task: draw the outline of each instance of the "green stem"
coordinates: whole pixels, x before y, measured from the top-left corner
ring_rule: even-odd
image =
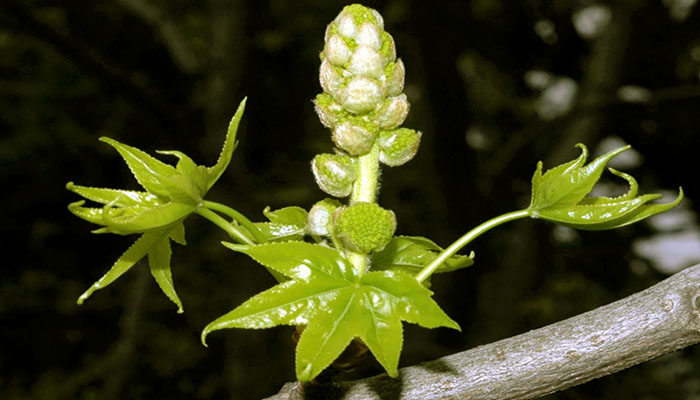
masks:
[[[231,238],[236,239],[240,242],[250,245],[254,245],[256,243],[251,240],[248,236],[243,233],[239,227],[234,225],[230,223],[222,217],[214,212],[208,208],[200,208],[196,210],[196,213],[207,219],[225,231]]]
[[[358,177],[354,184],[350,199],[350,204],[361,202],[375,203],[378,190],[378,183],[380,171],[379,164],[379,148],[375,143],[370,152],[357,158],[358,168]],[[367,254],[347,250],[346,255],[349,260],[355,267],[360,277],[367,271],[369,266]]]
[[[526,209],[507,213],[491,219],[481,224],[465,234],[447,248],[435,259],[421,270],[415,277],[420,282],[422,282],[434,273],[440,265],[462,248],[476,238],[487,231],[497,226],[510,221],[530,216],[530,210]]]
[[[350,200],[351,204],[358,202],[367,202],[372,203],[376,202],[376,198],[378,190],[378,182],[380,170],[379,165],[379,148],[375,143],[370,152],[357,158],[358,166],[358,177],[354,184]]]
[[[216,211],[228,216],[239,223],[250,232],[258,243],[262,243],[266,241],[266,240],[258,228],[246,217],[241,213],[232,208],[222,204],[215,202],[205,200],[201,203],[207,208]]]

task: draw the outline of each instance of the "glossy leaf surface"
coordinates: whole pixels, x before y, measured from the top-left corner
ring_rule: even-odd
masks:
[[[304,236],[308,212],[300,207],[291,206],[272,211],[268,207],[263,212],[270,222],[258,223],[255,224],[267,241],[284,240],[299,240]]]
[[[175,166],[163,162],[136,148],[109,138],[99,139],[115,148],[123,158],[135,178],[146,191],[134,191],[81,186],[68,182],[66,188],[101,206],[97,207],[85,207],[85,201],[74,202],[67,207],[75,215],[90,222],[103,226],[94,233],[112,233],[124,235],[139,233],[141,237],[122,255],[108,272],[82,295],[77,302],[81,303],[96,290],[107,286],[147,255],[152,274],[164,293],[182,310],[182,305],[174,289],[170,267],[171,254],[170,239],[185,245],[183,220],[202,206],[203,197],[222,174],[230,162],[235,146],[236,132],[244,111],[246,99],[241,102],[229,126],[224,144],[216,164],[211,167],[198,166],[190,157],[179,151],[160,151],[158,153],[178,158]]]
[[[97,281],[79,297],[78,304],[82,304],[95,291],[106,287],[135,265],[139,261],[147,255],[151,272],[164,293],[178,306],[178,312],[183,313],[182,304],[174,288],[170,265],[171,254],[170,239],[182,245],[186,244],[184,236],[184,226],[181,222],[177,224],[157,231],[146,232],[119,257],[110,270]]]
[[[683,191],[679,188],[679,194],[674,201],[663,204],[648,204],[652,201],[663,197],[658,194],[637,195],[638,185],[635,179],[630,175],[611,169],[612,173],[626,180],[629,185],[629,191],[620,197],[586,197],[600,178],[605,166],[613,157],[630,148],[629,146],[622,147],[605,154],[584,165],[589,152],[583,144],[577,144],[583,152],[577,159],[553,168],[542,175],[542,162],[538,164],[532,179],[532,194],[531,203],[527,210],[532,217],[546,220],[582,230],[601,230],[621,227],[668,210],[678,205],[683,200]]]
[[[371,255],[371,264],[373,270],[393,270],[402,271],[413,275],[417,273],[426,265],[435,259],[443,249],[431,240],[423,237],[409,236],[395,236],[387,245],[384,249]],[[473,253],[468,256],[460,255],[454,255],[442,264],[435,272],[448,272],[470,266],[475,262]]]
[[[459,329],[458,325],[446,315],[431,298],[432,293],[408,274],[400,271],[377,271],[359,275],[351,263],[335,249],[302,242],[265,243],[255,246],[226,245],[236,251],[247,254],[261,264],[277,271],[291,279],[249,299],[235,309],[212,322],[202,332],[203,343],[211,331],[228,328],[267,328],[277,325],[306,325],[297,345],[296,367],[297,377],[300,381],[310,381],[338,357],[353,338],[360,338],[388,373],[394,377],[398,375],[398,362],[403,340],[401,320],[431,328],[443,326]]]
[[[207,168],[208,178],[206,188],[207,192],[220,177],[229,165],[234,150],[237,144],[236,139],[237,131],[244,112],[247,101],[247,98],[244,98],[239,105],[232,119],[229,124],[225,141],[217,161],[215,165]]]

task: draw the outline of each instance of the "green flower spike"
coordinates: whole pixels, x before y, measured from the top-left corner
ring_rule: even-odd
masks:
[[[612,229],[630,224],[671,209],[678,205],[683,200],[683,190],[679,187],[679,194],[674,201],[664,204],[647,204],[651,201],[661,198],[661,194],[650,194],[637,196],[638,184],[632,176],[609,168],[613,174],[628,181],[630,188],[627,193],[619,197],[586,197],[598,180],[609,160],[630,148],[630,146],[621,147],[597,158],[584,166],[588,153],[587,148],[581,144],[577,144],[583,153],[576,159],[556,167],[542,174],[542,162],[539,162],[532,179],[532,196],[531,203],[527,210],[531,217],[542,219],[583,230],[599,230]]]
[[[93,292],[110,284],[147,255],[151,272],[164,293],[178,306],[178,313],[183,311],[182,304],[174,288],[170,266],[171,251],[170,240],[182,245],[186,244],[183,220],[194,212],[200,212],[207,205],[203,198],[227,168],[234,150],[237,129],[245,108],[245,98],[239,106],[229,126],[225,142],[216,164],[211,167],[198,166],[186,155],[177,151],[159,151],[158,153],[177,157],[178,161],[175,167],[157,160],[141,150],[103,136],[100,140],[109,144],[117,150],[144,191],[135,191],[86,187],[68,183],[65,188],[104,206],[98,208],[84,207],[84,200],[70,204],[68,208],[75,215],[101,227],[93,233],[113,233],[122,235],[141,234],[140,238],[119,258],[108,272],[79,297],[78,304],[82,304]]]
[[[396,58],[396,51],[393,39],[384,29],[383,19],[377,11],[355,3],[344,8],[338,16],[327,27],[325,37],[325,46],[321,54],[321,62],[319,77],[324,93],[318,95],[315,101],[316,110],[323,125],[334,130],[333,139],[338,147],[352,155],[366,154],[370,149],[375,139],[377,131],[395,129],[403,123],[407,116],[410,106],[406,95],[402,93],[404,88],[405,68],[401,60]]]

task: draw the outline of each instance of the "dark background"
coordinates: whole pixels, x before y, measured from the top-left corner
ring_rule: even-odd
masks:
[[[218,245],[226,235],[196,216],[187,220],[188,247],[174,247],[173,274],[186,313],[179,316],[141,263],[79,307],[75,299],[108,269],[134,238],[90,234],[91,225],[72,216],[65,206],[78,198],[64,189],[65,183],[136,189],[136,183],[115,151],[96,139],[104,134],[146,150],[180,149],[202,164],[213,165],[221,145],[227,123],[243,96],[249,99],[232,165],[207,198],[229,205],[260,221],[263,207],[310,206],[325,195],[314,184],[308,165],[315,153],[331,151],[329,135],[314,114],[311,100],[320,90],[317,73],[325,28],[347,2],[320,0],[278,1],[212,0],[196,2],[180,0],[24,1],[0,1],[0,148],[2,267],[0,282],[0,399],[253,399],[276,393],[284,382],[294,380],[292,329],[228,330],[211,335],[208,349],[200,345],[199,334],[204,325],[275,282],[262,268]],[[594,3],[582,0],[522,1],[388,1],[366,2],[381,12],[407,68],[406,91],[413,107],[405,125],[424,132],[420,154],[408,164],[384,171],[380,202],[397,213],[399,234],[428,236],[444,246],[483,220],[528,205],[530,178],[538,159],[548,168],[579,155],[572,145],[581,141],[594,151],[600,141],[613,135],[634,146],[644,157],[630,169],[646,193],[683,186],[688,198],[680,225],[693,231],[698,202],[697,157],[700,120],[700,8],[691,6],[684,15],[680,0],[609,1],[610,22],[596,38],[583,38],[572,22]],[[646,223],[610,232],[559,231],[545,222],[519,221],[494,230],[474,243],[476,266],[432,281],[438,302],[463,328],[462,334],[445,329],[427,330],[407,325],[401,365],[410,365],[521,333],[603,305],[650,286],[667,276],[631,250],[634,240],[656,234]],[[700,399],[700,353],[697,346],[546,398],[551,399]],[[540,91],[526,84],[534,69],[578,89],[569,106],[552,115]],[[618,95],[620,87],[635,85],[639,101]],[[371,356],[358,374],[381,373]]]

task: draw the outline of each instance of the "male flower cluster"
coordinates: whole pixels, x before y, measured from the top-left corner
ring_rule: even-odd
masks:
[[[406,119],[410,106],[404,91],[405,70],[403,62],[397,58],[394,40],[385,30],[382,16],[374,10],[355,4],[346,7],[327,28],[325,36],[325,47],[321,53],[320,82],[324,92],[318,95],[314,101],[316,111],[322,123],[332,131],[332,140],[341,154],[321,154],[314,159],[312,168],[318,184],[325,192],[338,197],[344,197],[350,194],[355,178],[353,158],[367,154],[377,145],[380,161],[389,166],[398,166],[413,158],[419,148],[421,133],[410,129],[399,127]]]

